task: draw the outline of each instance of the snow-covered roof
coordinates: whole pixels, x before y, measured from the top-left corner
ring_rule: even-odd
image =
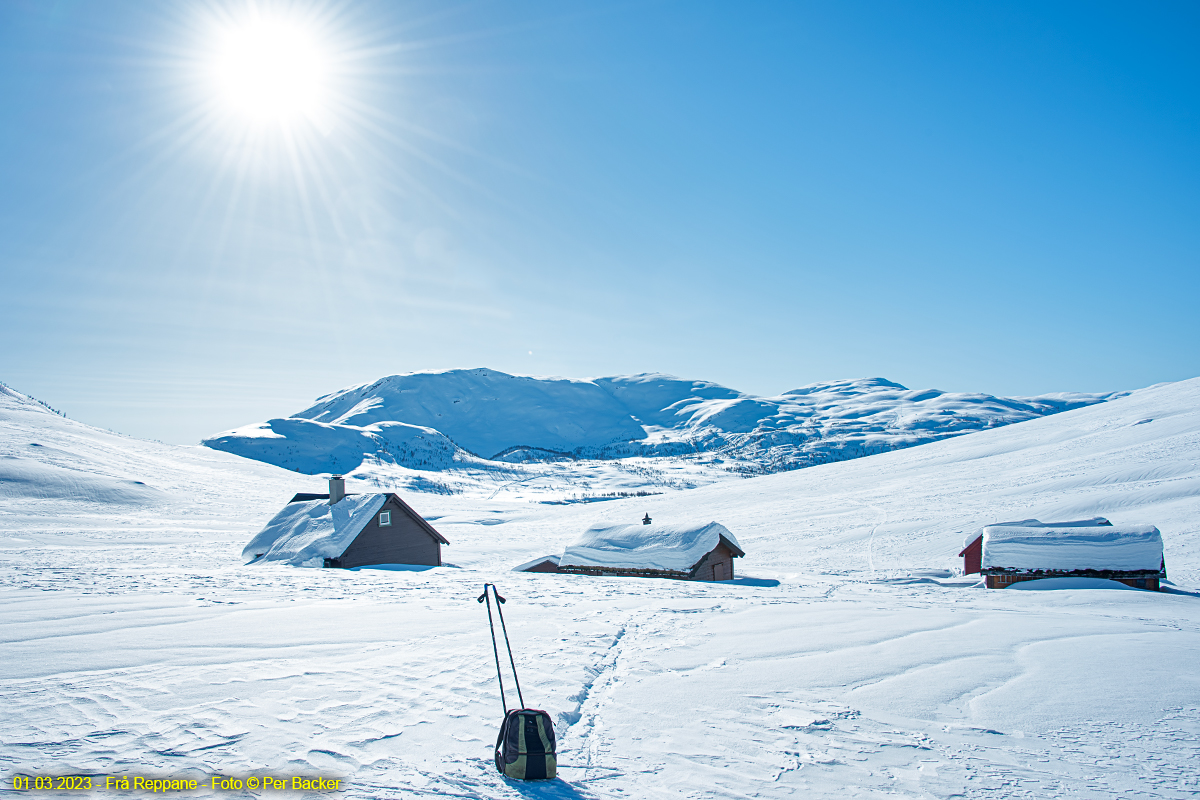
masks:
[[[559,566],[604,567],[623,569],[648,569],[681,572],[688,572],[716,547],[723,537],[739,556],[743,552],[733,534],[721,524],[714,522],[703,523],[597,526],[590,528],[574,543],[565,550],[559,561]]]
[[[261,561],[280,561],[297,566],[322,566],[324,558],[339,558],[358,534],[387,500],[388,493],[347,496],[332,506],[325,500],[313,500],[289,503],[257,534],[243,550],[243,557],[250,560],[262,552]]]
[[[1160,531],[1150,524],[1124,526],[1024,527],[1006,526],[989,526],[984,528],[982,550],[982,569],[1041,570],[1064,570],[1158,571],[1162,565],[1163,547]]]
[[[1018,521],[995,523],[980,528],[968,534],[964,540],[963,547],[964,551],[973,542],[981,537],[987,527],[1035,527],[1039,528],[1052,527],[1056,528],[1069,527],[1094,527],[1111,526],[1111,522],[1105,518],[1097,516],[1092,518],[1061,522],[1049,522],[1045,523],[1033,518]]]
[[[546,555],[526,562],[522,564],[512,568],[512,571],[525,571],[532,567],[548,562],[558,565],[561,557],[554,555]]]

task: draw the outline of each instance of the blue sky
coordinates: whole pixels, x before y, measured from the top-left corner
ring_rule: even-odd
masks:
[[[0,233],[2,380],[84,421],[136,435],[189,444],[219,430],[298,410],[322,393],[400,371],[485,366],[517,373],[578,377],[660,370],[766,395],[836,377],[882,376],[912,387],[1010,394],[1127,389],[1200,375],[1200,12],[1193,3],[625,3],[177,2],[26,2],[0,4]],[[234,105],[211,76],[229,37],[250,24],[258,16],[302,31],[323,55],[319,113],[275,119]]]

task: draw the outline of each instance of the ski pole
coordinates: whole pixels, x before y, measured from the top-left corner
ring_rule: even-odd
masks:
[[[486,601],[489,619],[489,626],[491,633],[499,686],[505,717],[508,711],[504,692],[497,646],[491,610],[490,598],[488,596],[488,588],[489,584],[484,583],[484,593],[476,600],[482,604]]]
[[[505,639],[511,666],[517,690],[521,708],[525,708],[519,682],[511,647],[507,633],[501,607],[506,601],[503,597],[499,595],[495,585],[492,583],[492,590],[496,597],[497,601],[497,611],[501,623],[503,635]]]

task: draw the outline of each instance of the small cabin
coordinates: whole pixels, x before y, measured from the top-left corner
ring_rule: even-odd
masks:
[[[342,476],[334,476],[330,481],[330,494],[297,494],[244,548],[243,555],[249,563],[280,561],[298,566],[348,568],[384,564],[441,566],[441,547],[450,543],[395,493],[345,494]]]
[[[964,560],[964,574],[983,574],[987,588],[1005,588],[1015,583],[1044,578],[1073,577],[1099,578],[1117,581],[1133,587],[1157,591],[1165,574],[1161,533],[1153,525],[1113,526],[1106,518],[1097,518],[1067,522],[1043,523],[1035,519],[985,526],[968,538],[960,555]]]
[[[524,563],[513,568],[512,571],[521,572],[552,573],[558,573],[559,556],[553,555],[547,555]]]
[[[745,555],[733,534],[721,524],[714,522],[699,524],[657,524],[644,522],[640,524],[592,527],[564,551],[552,570],[548,556],[527,563],[525,571],[532,571],[603,576],[653,577],[700,581],[721,581],[734,579],[734,559]]]

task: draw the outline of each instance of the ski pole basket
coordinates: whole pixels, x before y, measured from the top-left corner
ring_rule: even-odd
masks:
[[[501,607],[506,601],[498,592],[494,584],[485,584],[483,594],[479,596],[478,602],[487,604],[489,621],[501,698],[505,713],[495,747],[495,762],[498,770],[506,777],[525,780],[556,778],[556,742],[552,720],[545,710],[525,708]],[[496,601],[496,607],[521,708],[510,710],[507,706],[491,604],[492,596]]]

